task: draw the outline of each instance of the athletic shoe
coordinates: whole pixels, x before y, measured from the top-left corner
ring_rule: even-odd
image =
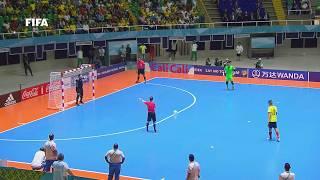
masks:
[[[267,140],[272,141],[272,138],[267,138]]]
[[[277,138],[277,142],[280,142],[280,138]]]

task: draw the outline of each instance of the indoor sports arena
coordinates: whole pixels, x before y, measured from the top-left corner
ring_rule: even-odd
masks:
[[[319,168],[320,156],[319,115],[320,83],[320,0],[124,0],[65,0],[61,1],[45,0],[0,0],[0,180],[143,180],[296,180],[320,180]]]

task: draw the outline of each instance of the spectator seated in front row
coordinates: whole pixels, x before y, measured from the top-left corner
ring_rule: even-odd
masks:
[[[260,57],[257,62],[255,64],[255,68],[258,69],[262,69],[263,67],[262,61]]]
[[[219,60],[219,58],[215,58],[215,60],[214,65],[217,66],[222,66],[223,62],[222,64],[222,60]]]
[[[207,66],[211,66],[210,58],[207,58],[205,64]]]

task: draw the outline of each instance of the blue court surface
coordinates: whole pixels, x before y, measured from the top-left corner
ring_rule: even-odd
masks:
[[[319,132],[320,128],[319,109],[320,90],[314,89],[256,85],[237,84],[234,91],[225,91],[225,84],[220,82],[200,81],[162,78],[151,79],[147,84],[138,84],[107,96],[95,100],[78,107],[64,111],[0,134],[0,159],[7,159],[22,162],[30,162],[36,150],[41,147],[51,131],[55,134],[58,150],[65,154],[65,161],[73,168],[101,172],[107,172],[107,165],[104,160],[104,156],[114,143],[118,143],[126,158],[121,174],[129,176],[158,180],[164,178],[170,180],[178,180],[185,179],[189,153],[193,153],[201,166],[201,179],[206,180],[220,179],[235,180],[268,180],[277,179],[280,172],[282,172],[284,163],[289,162],[298,179],[312,180],[320,178],[318,171],[320,159],[320,139]],[[279,111],[278,124],[281,136],[281,142],[267,141],[267,102],[269,98],[273,100]],[[146,107],[138,98],[146,99],[152,95],[157,105],[157,133],[151,132],[147,133],[145,129],[146,115]],[[173,113],[175,109],[179,114]]]

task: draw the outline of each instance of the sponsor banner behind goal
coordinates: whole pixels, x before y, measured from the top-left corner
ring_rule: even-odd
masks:
[[[194,74],[194,66],[189,64],[181,64],[163,63],[155,63],[153,62],[149,64],[149,66],[151,71],[164,72],[178,73],[187,74]]]
[[[50,93],[49,92],[49,83],[44,83],[39,85],[38,85],[21,90],[21,101],[22,101],[36,97]]]
[[[320,72],[309,72],[309,81],[312,82],[320,82]]]
[[[2,107],[6,107],[17,103],[21,101],[21,98],[20,91],[16,91],[14,92],[9,93],[2,95],[0,95],[0,108]]]
[[[309,73],[305,71],[299,71],[281,70],[263,69],[248,69],[248,77],[251,78],[269,79],[282,80],[304,81],[308,81],[309,79],[308,74],[309,76]]]
[[[197,74],[204,75],[221,76],[225,76],[225,74],[224,67],[216,66],[207,66],[195,65],[194,68],[194,73]],[[248,69],[246,68],[237,68],[237,66],[234,72],[234,77],[247,77],[248,75]]]

